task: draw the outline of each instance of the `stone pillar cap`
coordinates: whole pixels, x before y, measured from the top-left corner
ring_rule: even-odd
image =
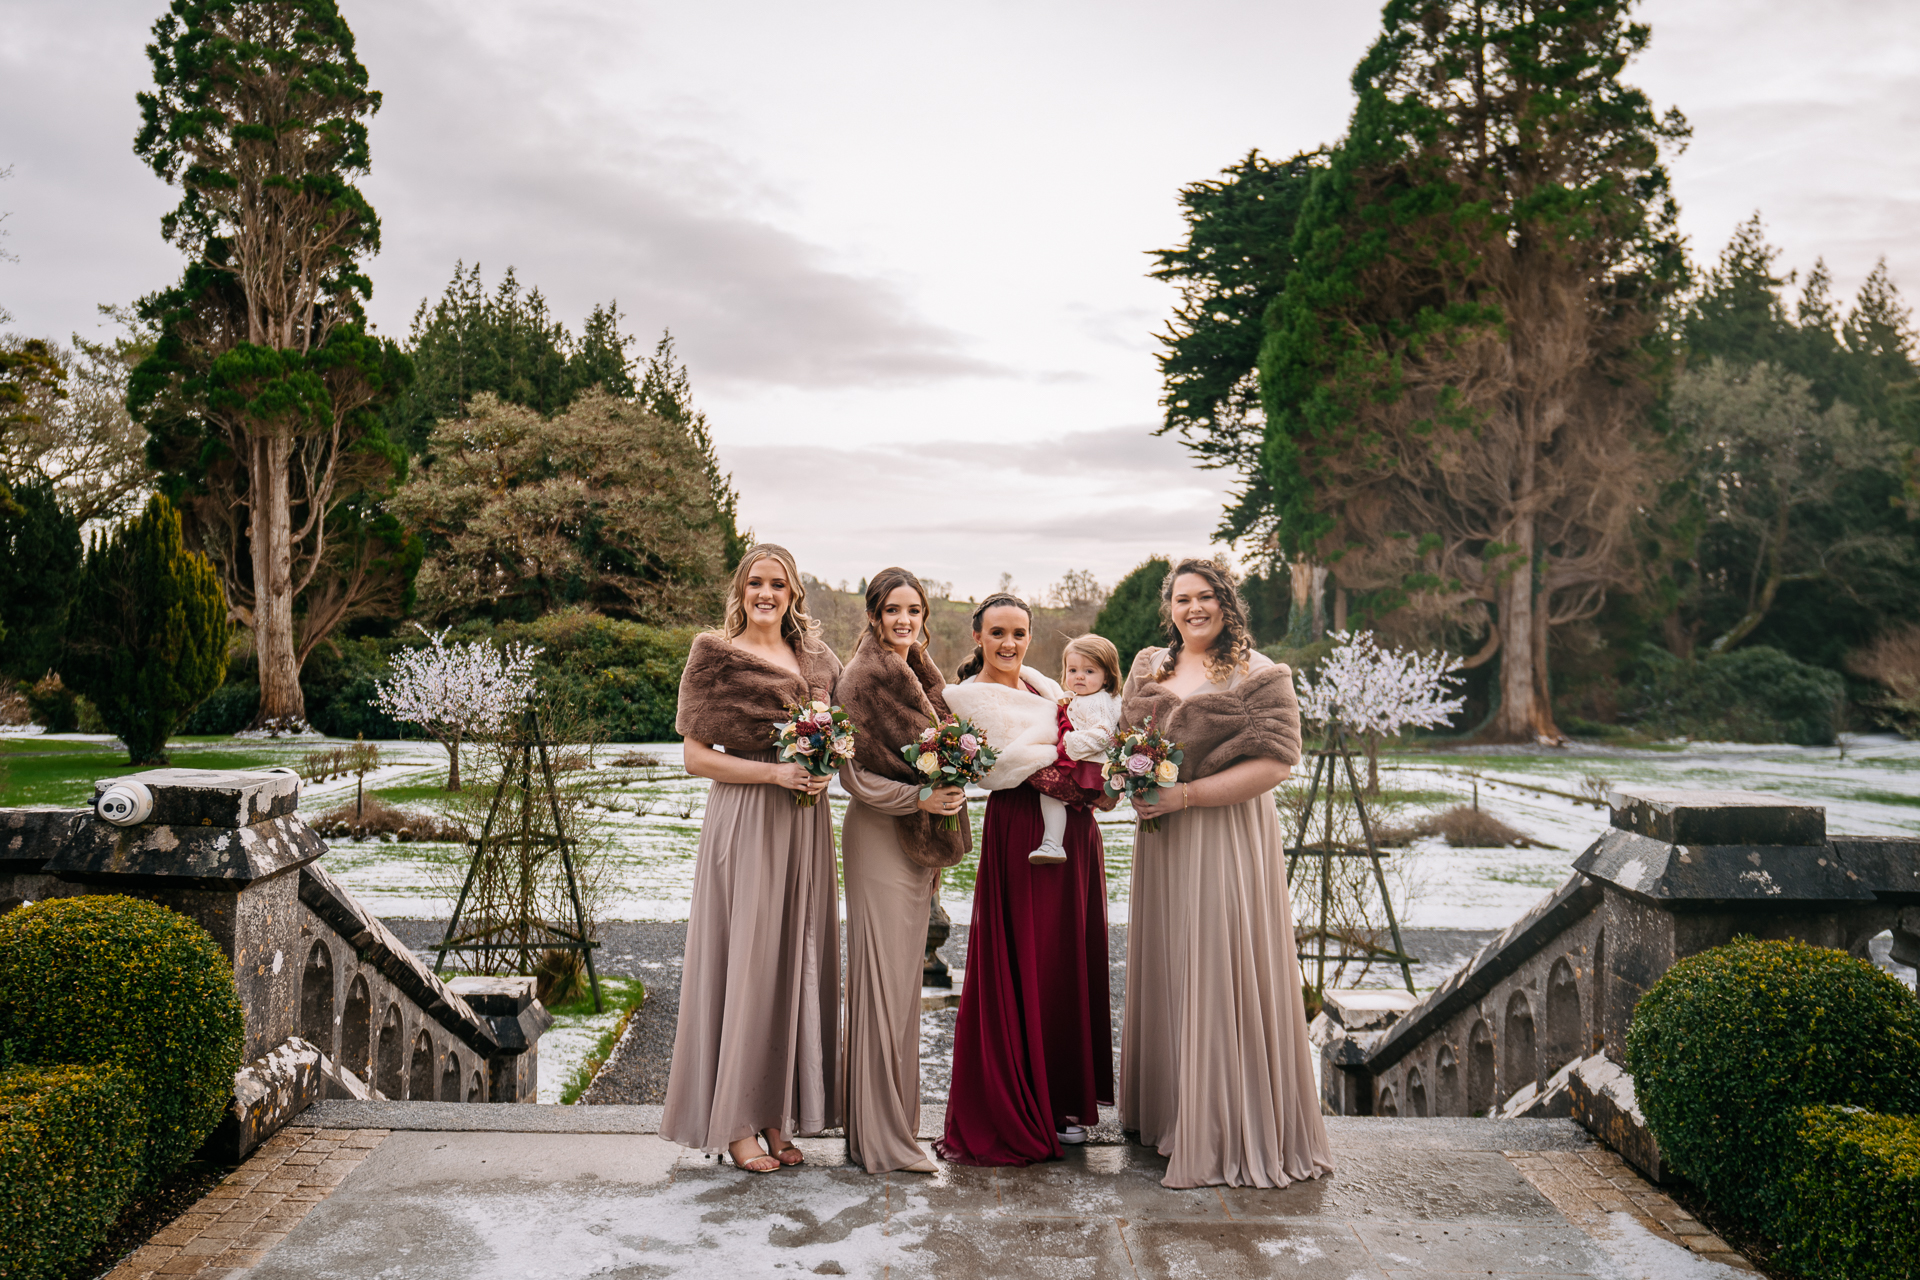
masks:
[[[94,803],[115,783],[134,780],[145,785],[153,795],[153,810],[142,825],[237,828],[248,827],[269,819],[293,814],[297,808],[300,778],[292,769],[214,770],[169,767],[100,779],[94,786]]]
[[[1812,846],[1826,843],[1826,812],[1824,806],[1758,793],[1728,790],[1692,790],[1621,787],[1608,792],[1612,827],[1675,845],[1736,846]]]
[[[1418,999],[1414,993],[1396,989],[1329,989],[1323,992],[1323,1006],[1331,1019],[1348,1030],[1373,1029],[1386,1026],[1414,1007]]]

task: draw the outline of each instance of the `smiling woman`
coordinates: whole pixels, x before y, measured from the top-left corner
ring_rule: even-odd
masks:
[[[805,591],[791,553],[771,543],[748,548],[731,582],[723,629],[696,638],[680,687],[678,719],[688,773],[712,780],[699,842],[687,936],[682,992],[661,1135],[684,1146],[728,1152],[739,1167],[759,1174],[803,1160],[791,1136],[816,1133],[839,1123],[839,933],[830,805],[794,802],[819,796],[828,783],[800,765],[775,761],[771,734],[791,704],[830,699],[841,666],[805,612]]]

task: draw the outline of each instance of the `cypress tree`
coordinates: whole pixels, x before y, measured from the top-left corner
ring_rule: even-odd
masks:
[[[38,680],[57,665],[75,580],[84,554],[78,521],[57,502],[52,483],[40,477],[13,486],[8,496],[0,499],[0,625],[0,674],[30,680]]]
[[[226,603],[217,573],[206,557],[185,548],[180,515],[163,495],[156,495],[141,515],[108,536],[97,538],[87,552],[72,606],[68,655],[61,674],[70,686],[90,699],[109,729],[127,743],[130,764],[165,764],[165,741],[225,678],[229,632]]]
[[[1167,627],[1161,615],[1161,588],[1173,565],[1166,557],[1156,556],[1148,559],[1127,574],[1115,587],[1094,622],[1092,631],[1113,642],[1120,653],[1123,676],[1129,670],[1136,655],[1146,648],[1168,643]]]

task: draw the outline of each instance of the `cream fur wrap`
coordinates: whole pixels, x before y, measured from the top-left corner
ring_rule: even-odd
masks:
[[[971,721],[998,754],[995,766],[979,783],[987,791],[1017,788],[1036,772],[1056,761],[1058,754],[1058,706],[1064,691],[1056,682],[1030,667],[1021,667],[1021,680],[1040,693],[974,678],[945,686],[943,691],[948,707],[955,715]]]

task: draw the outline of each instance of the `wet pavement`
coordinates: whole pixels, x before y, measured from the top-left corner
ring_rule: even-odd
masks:
[[[803,1140],[807,1167],[752,1176],[656,1137],[657,1108],[322,1103],[299,1122],[378,1138],[369,1155],[343,1167],[337,1186],[241,1274],[255,1280],[495,1278],[840,1275],[887,1277],[1325,1277],[1329,1280],[1454,1274],[1484,1276],[1703,1277],[1736,1274],[1665,1240],[1613,1238],[1605,1225],[1575,1225],[1521,1171],[1531,1162],[1597,1149],[1570,1121],[1328,1119],[1338,1172],[1284,1189],[1216,1188],[1171,1190],[1159,1185],[1166,1163],[1148,1148],[1115,1140],[1071,1150],[1066,1160],[1015,1170],[942,1165],[937,1175],[869,1175],[847,1164],[839,1140]],[[519,1132],[476,1130],[486,1119]],[[932,1107],[921,1128],[938,1127]]]

